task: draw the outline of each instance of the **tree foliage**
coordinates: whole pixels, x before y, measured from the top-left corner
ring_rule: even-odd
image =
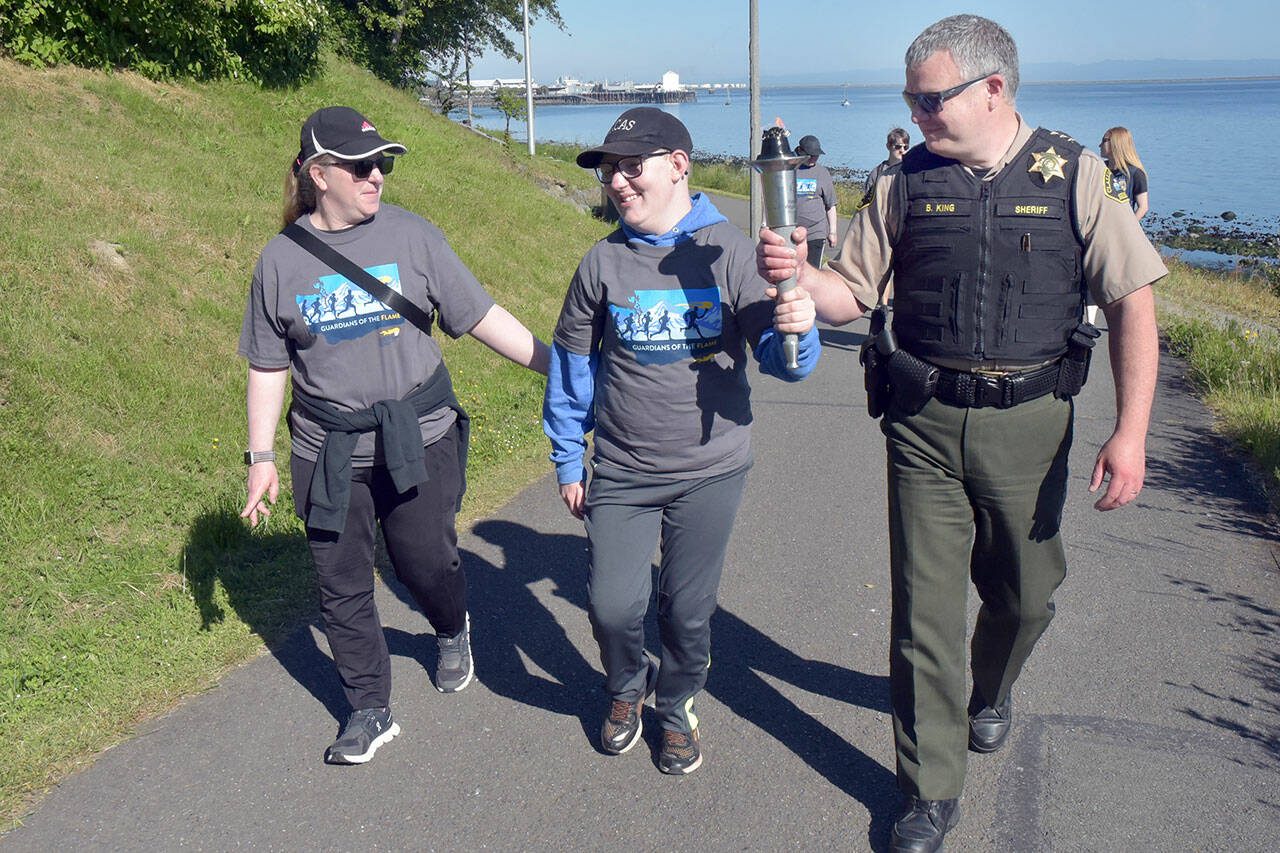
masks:
[[[131,68],[152,78],[189,77],[200,79],[239,77],[267,84],[288,84],[303,80],[318,68],[321,32],[326,16],[322,0],[0,0],[0,52],[39,68],[64,63],[100,68]]]
[[[506,118],[503,141],[509,145],[510,139],[510,124],[513,119],[524,121],[527,116],[527,103],[523,92],[502,88],[495,92],[493,106]]]
[[[492,49],[513,60],[521,56],[508,33],[523,30],[522,3],[518,0],[329,0],[340,51],[372,71],[381,78],[396,85],[406,85],[425,80],[431,76],[453,80],[469,60]],[[555,0],[529,0],[530,20],[540,17],[563,28]]]

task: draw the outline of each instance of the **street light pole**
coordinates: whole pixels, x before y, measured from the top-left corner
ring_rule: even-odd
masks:
[[[529,156],[534,156],[536,152],[534,137],[534,115],[530,48],[530,33],[528,9],[528,0],[523,0],[525,77],[526,89],[526,115]]]
[[[749,5],[749,100],[750,122],[748,150],[753,161],[760,156],[761,125],[760,114],[758,17],[758,0],[750,0]],[[750,238],[756,239],[761,227],[763,218],[763,206],[761,188],[761,176],[753,169],[749,169],[750,189]]]

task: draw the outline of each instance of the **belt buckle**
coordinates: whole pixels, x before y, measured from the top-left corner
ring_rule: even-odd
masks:
[[[1007,407],[1004,403],[1005,395],[1003,377],[995,375],[991,372],[984,371],[971,374],[973,378],[973,399],[975,407],[987,407],[992,406]]]

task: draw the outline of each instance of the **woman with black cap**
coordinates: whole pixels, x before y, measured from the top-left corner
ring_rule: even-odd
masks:
[[[441,231],[421,217],[380,200],[384,181],[405,146],[387,140],[355,109],[334,105],[314,112],[301,129],[300,148],[286,178],[282,233],[266,244],[255,269],[237,352],[249,361],[248,396],[247,502],[241,514],[254,525],[269,515],[280,488],[273,447],[287,382],[292,374],[293,402],[289,414],[295,511],[303,518],[318,577],[322,618],[337,669],[352,712],[324,760],[341,764],[363,763],[400,731],[389,710],[390,674],[388,651],[374,600],[374,540],[380,523],[393,569],[432,624],[438,641],[437,690],[447,693],[463,690],[473,678],[463,574],[456,547],[455,515],[463,493],[468,420],[457,400],[426,315],[411,323],[396,305],[402,297],[434,318],[453,339],[468,333],[508,359],[545,375],[549,349],[492,299],[449,246]],[[369,283],[370,291],[303,246],[315,240],[354,264],[351,275]]]

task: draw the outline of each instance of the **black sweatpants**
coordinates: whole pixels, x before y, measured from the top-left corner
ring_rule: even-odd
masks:
[[[441,438],[424,449],[429,480],[398,494],[384,465],[352,469],[350,506],[342,534],[308,528],[307,535],[317,574],[321,612],[329,644],[347,699],[353,709],[389,706],[391,685],[389,654],[374,598],[374,552],[377,522],[381,524],[392,567],[438,635],[453,636],[466,626],[466,585],[456,545],[455,514],[461,479],[457,453],[458,431],[456,424]],[[310,482],[315,463],[293,457],[291,464],[297,513],[305,519]]]

